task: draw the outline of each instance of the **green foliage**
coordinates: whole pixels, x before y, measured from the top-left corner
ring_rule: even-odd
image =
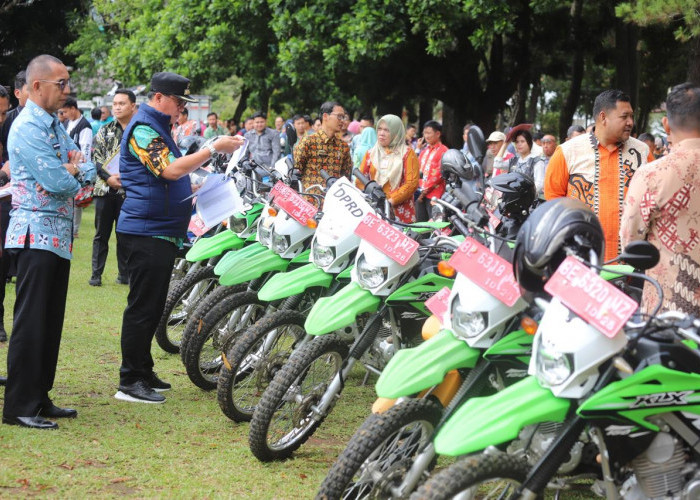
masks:
[[[241,79],[235,76],[231,76],[223,81],[211,84],[204,88],[202,93],[206,95],[210,95],[212,99],[211,104],[211,111],[216,112],[221,119],[228,119],[233,116],[240,99],[243,83]]]
[[[648,26],[656,24],[671,25],[675,27],[674,33],[679,41],[687,41],[691,38],[700,36],[700,13],[697,0],[633,0],[617,5],[615,11],[617,16],[640,26]]]

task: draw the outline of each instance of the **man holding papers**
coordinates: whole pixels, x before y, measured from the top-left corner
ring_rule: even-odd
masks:
[[[115,119],[101,128],[95,137],[93,158],[97,171],[97,179],[93,194],[95,209],[95,236],[93,241],[92,260],[92,273],[89,282],[90,286],[101,286],[101,278],[104,270],[109,248],[109,239],[113,228],[116,224],[124,198],[124,191],[121,185],[119,170],[120,144],[124,130],[136,111],[136,98],[132,91],[125,89],[118,89],[115,94],[112,105],[112,112]],[[116,280],[117,284],[128,284],[125,256],[122,247],[117,243],[118,276]]]
[[[165,304],[171,272],[176,254],[185,237],[192,210],[192,190],[189,175],[216,153],[231,153],[243,144],[244,140],[241,136],[221,136],[206,148],[183,157],[170,134],[171,127],[187,103],[196,101],[189,97],[189,79],[174,73],[161,72],[153,75],[147,104],[142,104],[123,133],[119,163],[120,179],[126,194],[117,223],[119,243],[125,251],[130,291],[123,317],[121,336],[122,359],[119,389],[115,397],[123,401],[147,403],[163,403],[165,399],[160,392],[170,389],[170,384],[159,379],[153,371],[154,364],[151,354],[151,343]]]

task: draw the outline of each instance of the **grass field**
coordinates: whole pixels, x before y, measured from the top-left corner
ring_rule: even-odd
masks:
[[[63,336],[55,385],[51,395],[57,405],[76,408],[80,414],[76,420],[59,420],[59,431],[38,431],[0,424],[0,497],[96,497],[257,498],[311,498],[334,460],[365,417],[374,398],[373,378],[368,386],[360,386],[363,372],[357,371],[333,412],[312,439],[296,453],[294,458],[285,462],[262,464],[250,454],[247,443],[248,425],[231,423],[219,410],[214,393],[203,392],[190,382],[177,355],[166,354],[154,342],[153,353],[159,375],[174,386],[163,405],[131,404],[115,400],[120,360],[119,337],[122,313],[126,303],[127,287],[114,283],[117,273],[113,239],[102,288],[89,287],[94,208],[84,210],[80,236],[75,243]],[[7,285],[5,325],[10,333],[14,298],[14,284]],[[7,342],[0,345],[0,374],[6,373]]]

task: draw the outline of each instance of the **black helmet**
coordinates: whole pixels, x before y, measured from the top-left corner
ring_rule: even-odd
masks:
[[[188,155],[197,152],[206,141],[203,137],[194,135],[182,137],[177,144],[180,150],[183,155]]]
[[[528,214],[531,207],[536,197],[536,189],[534,179],[527,175],[520,172],[512,172],[494,177],[491,181],[491,186],[496,190],[502,193],[499,204],[499,209],[501,213],[507,217],[516,218],[520,218]]]
[[[467,134],[467,146],[470,153],[475,159],[477,163],[481,164],[483,160],[487,148],[484,137],[483,131],[476,125],[471,125]]]
[[[466,156],[462,151],[455,149],[450,149],[443,154],[441,161],[441,174],[448,182],[455,181],[450,176],[455,176],[461,181],[481,180],[481,167],[475,162],[468,161]]]
[[[588,259],[590,249],[594,250],[598,256],[603,256],[605,239],[601,225],[594,213],[583,203],[577,200],[568,198],[559,198],[546,202],[535,209],[523,225],[517,235],[513,264],[514,275],[522,288],[532,292],[541,292],[546,281],[555,271],[567,255],[566,249],[572,250],[582,257]]]

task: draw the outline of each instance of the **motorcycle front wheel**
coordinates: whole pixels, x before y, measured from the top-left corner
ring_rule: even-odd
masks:
[[[192,273],[188,274],[182,279],[174,283],[168,294],[163,312],[155,333],[155,338],[158,344],[165,352],[179,354],[181,340],[188,317],[194,310],[202,299],[218,285],[218,279],[215,275],[213,266],[205,266]]]
[[[281,460],[290,457],[292,453],[308,440],[328,414],[316,415],[314,409],[335,377],[340,371],[344,360],[348,354],[348,345],[334,333],[312,339],[294,352],[282,369],[276,374],[257,405],[251,421],[249,439],[250,450],[261,461]]]
[[[304,325],[306,315],[292,311],[282,310],[265,316],[244,332],[241,336],[225,353],[230,369],[223,366],[217,381],[217,398],[220,408],[227,417],[236,422],[250,421],[258,401],[274,376],[282,367],[305,334]]]
[[[370,415],[356,432],[325,478],[316,497],[317,499],[364,498],[389,498],[393,496],[391,488],[400,484],[416,456],[433,438],[435,429],[443,413],[443,407],[434,399],[411,399],[396,405],[383,413]],[[428,465],[428,471],[435,465],[435,459]]]
[[[459,499],[466,499],[509,498],[525,479],[531,467],[526,459],[505,454],[496,455],[480,455],[460,460],[432,477],[411,496],[411,500],[427,500],[450,499],[459,495]]]
[[[237,335],[253,324],[263,316],[267,303],[258,299],[257,292],[243,291],[229,296],[212,308],[201,320],[201,327],[198,332],[189,339],[184,363],[189,378],[198,387],[204,390],[212,390],[216,388],[219,372],[223,365],[222,352],[226,343],[230,341]]]

